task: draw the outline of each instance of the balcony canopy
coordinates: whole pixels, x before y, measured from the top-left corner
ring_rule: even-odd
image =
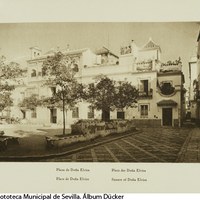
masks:
[[[157,103],[158,106],[176,106],[177,104],[178,103],[170,99],[168,100],[162,100],[158,102]]]

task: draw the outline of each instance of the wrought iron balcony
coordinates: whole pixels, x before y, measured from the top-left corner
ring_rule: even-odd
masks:
[[[139,97],[137,98],[142,99],[149,98],[153,98],[153,89],[148,90],[150,91],[139,91]]]

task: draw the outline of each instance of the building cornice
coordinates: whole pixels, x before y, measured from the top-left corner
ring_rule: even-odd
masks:
[[[158,77],[161,76],[165,76],[178,75],[183,75],[183,72],[181,71],[175,71],[173,72],[158,72]]]

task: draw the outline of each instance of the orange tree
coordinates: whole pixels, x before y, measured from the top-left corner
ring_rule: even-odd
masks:
[[[47,82],[44,84],[51,87],[55,87],[55,89],[53,93],[52,92],[52,97],[44,99],[44,102],[51,104],[48,106],[54,106],[61,107],[63,114],[63,135],[65,135],[65,131],[66,115],[68,109],[72,107],[79,101],[80,101],[83,96],[83,91],[84,87],[82,84],[78,83],[77,78],[76,80],[75,75],[77,71],[77,66],[70,65],[67,61],[68,59],[68,55],[65,55],[60,52],[56,53],[55,54],[55,55],[47,57],[47,58],[43,63],[42,69],[45,73],[48,78]]]
[[[100,76],[96,78],[96,83],[92,84],[89,85],[87,93],[87,99],[90,104],[91,102],[91,106],[96,109],[102,111],[102,120],[105,121],[109,121],[110,119],[110,111],[112,111],[117,108],[123,109],[125,108],[132,107],[137,101],[138,94],[138,90],[128,82],[115,81],[106,76]]]
[[[122,110],[125,108],[132,107],[134,107],[137,102],[138,95],[138,91],[130,82],[124,81],[118,81],[116,86],[115,89],[115,95],[114,102],[115,108],[118,108]]]

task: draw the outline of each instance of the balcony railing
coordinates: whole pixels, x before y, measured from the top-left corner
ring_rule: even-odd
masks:
[[[153,67],[153,65],[152,61],[145,61],[147,62],[143,61],[141,62],[137,62],[136,65],[136,69],[138,72],[147,71],[151,71]]]
[[[142,99],[149,98],[153,98],[153,89],[148,90],[150,91],[139,91],[139,97],[137,98]]]

